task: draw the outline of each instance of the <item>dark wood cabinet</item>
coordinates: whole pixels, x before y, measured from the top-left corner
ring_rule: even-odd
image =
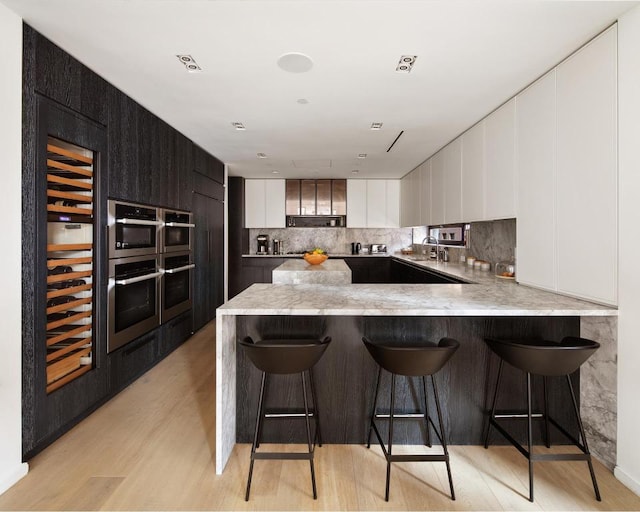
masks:
[[[392,260],[390,268],[390,282],[395,283],[414,283],[437,284],[450,284],[461,283],[463,282],[453,277],[446,276],[428,269],[414,265],[408,262]]]
[[[390,283],[390,258],[384,257],[355,257],[344,259],[352,272],[352,283]]]
[[[109,354],[110,387],[114,393],[121,390],[128,385],[153,366],[157,361],[157,356],[159,341],[161,333],[160,329],[157,329],[131,342],[119,349]]]
[[[107,128],[109,140],[109,158],[110,166],[108,176],[109,189],[107,196],[127,201],[136,201],[140,196],[138,178],[138,137],[139,133],[138,122],[140,108],[136,102],[117,89],[110,87],[108,92],[109,114]]]
[[[286,258],[281,258],[258,256],[241,257],[239,271],[232,282],[230,277],[229,298],[231,298],[255,283],[272,283],[272,271],[286,261]],[[230,286],[233,281],[233,288]]]

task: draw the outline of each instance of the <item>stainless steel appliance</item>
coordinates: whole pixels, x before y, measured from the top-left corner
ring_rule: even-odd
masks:
[[[267,255],[269,252],[269,236],[265,234],[260,234],[257,238],[257,254],[260,255]]]
[[[276,255],[284,254],[284,244],[282,240],[274,239],[273,242],[273,254]]]
[[[161,324],[192,307],[193,281],[193,270],[196,266],[192,262],[190,252],[186,251],[178,253],[170,253],[161,255],[160,260],[161,271],[163,272],[161,280],[161,302],[162,306],[161,315]]]
[[[372,254],[385,253],[387,252],[387,248],[386,244],[371,244],[370,249],[370,253]]]
[[[161,248],[160,252],[164,253],[189,251],[192,250],[193,240],[193,229],[195,225],[192,221],[192,215],[190,212],[165,209],[160,210],[162,224],[161,235]]]
[[[159,252],[159,235],[162,222],[159,216],[158,208],[113,200],[109,200],[108,207],[109,253],[109,258],[115,258],[155,254]]]
[[[109,334],[108,339],[108,353],[116,349],[160,325],[160,283],[162,272],[159,267],[156,255],[113,259],[109,261],[108,300],[109,304],[108,313]]]

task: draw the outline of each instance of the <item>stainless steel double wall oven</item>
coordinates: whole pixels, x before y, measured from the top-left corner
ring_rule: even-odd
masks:
[[[113,200],[109,200],[108,212],[109,276],[108,287],[109,321],[108,352],[113,351],[177,315],[192,308],[192,273],[195,266],[192,262],[193,228],[191,213]]]

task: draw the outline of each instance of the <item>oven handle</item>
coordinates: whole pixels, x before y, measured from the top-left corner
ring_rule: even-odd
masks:
[[[188,270],[194,268],[195,268],[195,264],[190,264],[183,266],[164,270],[164,273],[169,274],[173,274]]]
[[[167,222],[163,224],[168,227],[178,227],[195,228],[195,224],[191,223],[168,222]]]
[[[153,279],[163,274],[161,272],[155,272],[153,273],[127,279],[119,280],[115,280],[115,285],[127,285],[147,280]]]
[[[138,225],[153,226],[159,226],[164,223],[161,221],[156,221],[146,220],[138,219],[140,220],[125,218],[118,218],[115,223],[122,224]]]

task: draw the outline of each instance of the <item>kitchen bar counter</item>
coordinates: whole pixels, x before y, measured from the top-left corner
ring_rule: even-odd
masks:
[[[244,414],[255,415],[253,407],[246,404],[238,411],[236,399],[236,355],[237,337],[249,332],[256,336],[255,325],[265,327],[269,316],[281,324],[297,325],[296,317],[305,325],[315,325],[313,319],[318,318],[323,329],[328,328],[334,339],[331,349],[337,351],[351,343],[351,351],[360,349],[362,333],[388,332],[393,333],[406,329],[421,332],[451,333],[466,343],[459,352],[472,354],[476,362],[471,366],[483,374],[488,355],[481,339],[486,335],[496,333],[503,336],[519,332],[523,325],[539,334],[548,336],[579,335],[596,339],[604,346],[590,362],[581,377],[581,392],[583,416],[589,433],[595,432],[602,443],[593,442],[592,450],[607,464],[615,463],[615,379],[616,309],[519,285],[509,280],[498,279],[490,273],[471,270],[456,264],[425,261],[429,268],[479,282],[482,284],[379,284],[321,285],[254,284],[217,310],[216,471],[221,474],[237,439],[244,439],[245,434],[236,430],[237,416],[244,417],[238,428],[246,423]],[[474,402],[474,425],[478,422],[484,407]],[[474,390],[483,386],[475,381]],[[368,395],[373,391],[367,388],[363,391]],[[332,374],[332,380],[341,377]]]
[[[342,259],[329,259],[318,265],[312,265],[308,263],[303,259],[289,259],[272,271],[272,282],[275,284],[307,284],[340,285],[351,284],[352,279],[351,270]]]

